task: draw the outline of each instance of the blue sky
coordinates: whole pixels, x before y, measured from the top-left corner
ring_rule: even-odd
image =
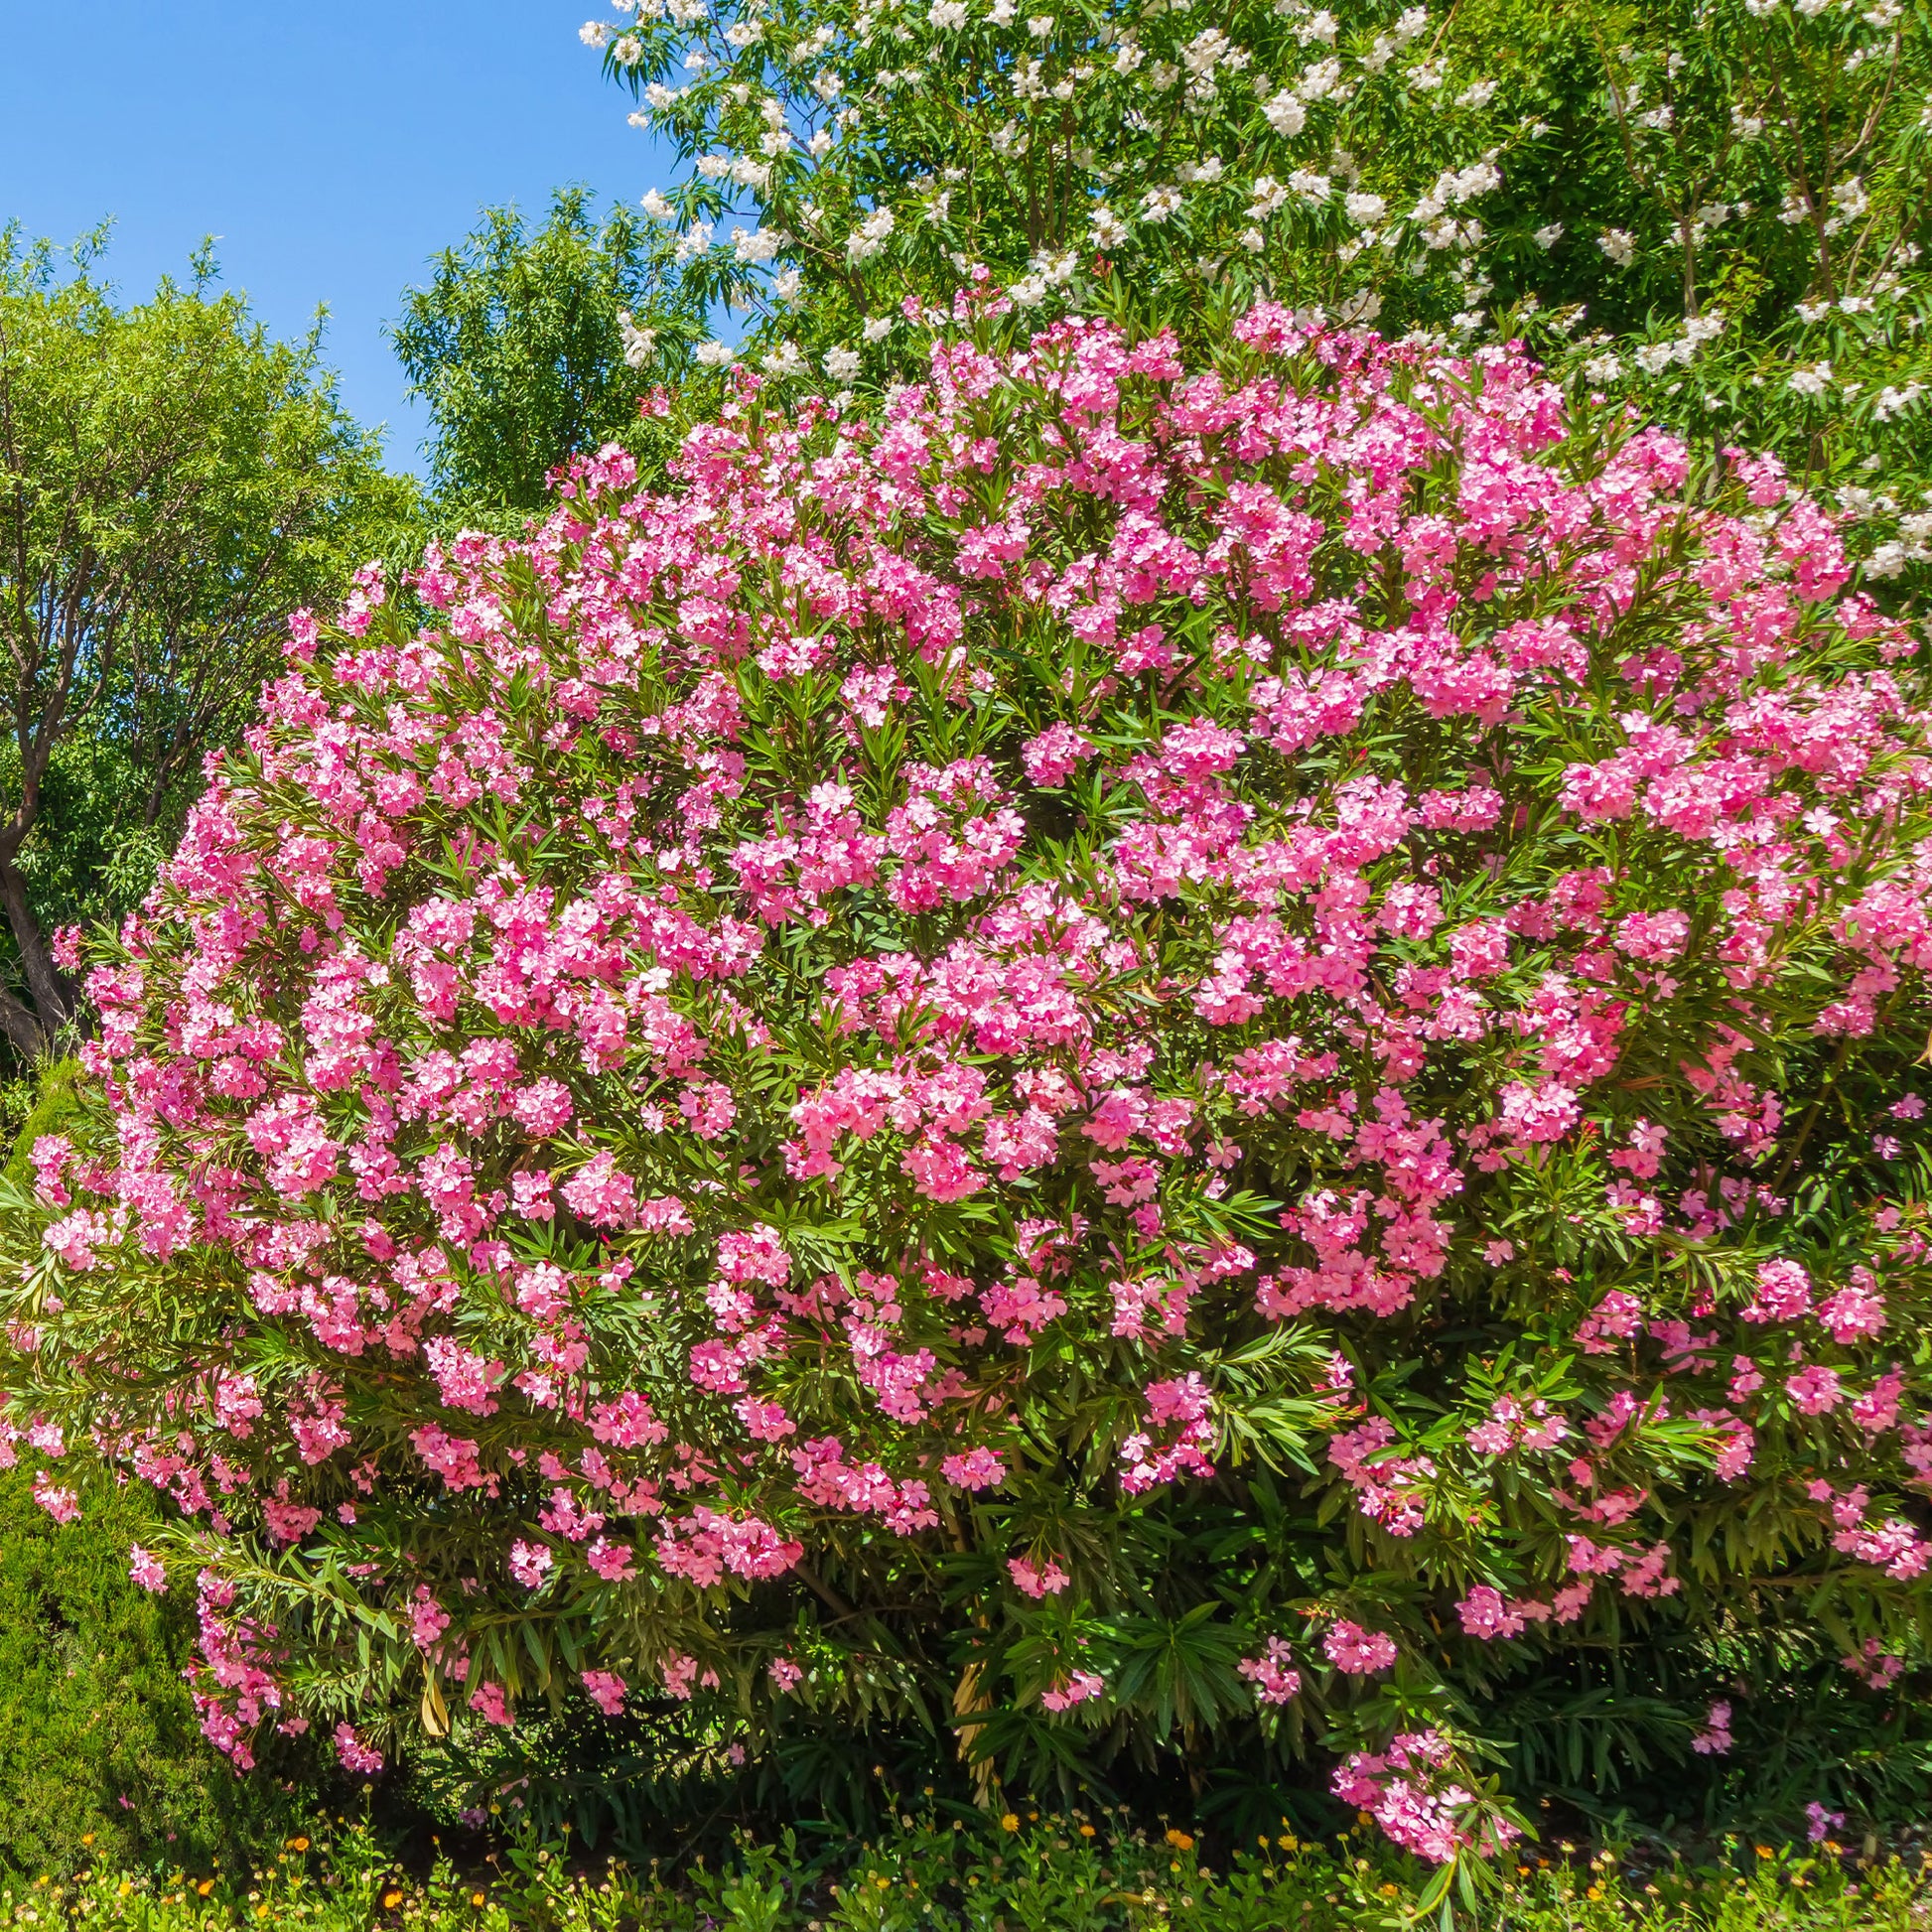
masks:
[[[263,6],[256,0],[162,0],[108,9],[71,0],[0,0],[0,217],[65,242],[111,214],[117,225],[104,270],[128,296],[184,265],[202,235],[216,233],[223,276],[279,335],[301,335],[319,303],[330,308],[324,354],[341,373],[344,401],[364,423],[387,423],[390,462],[417,469],[423,427],[381,330],[434,251],[467,233],[482,206],[509,201],[539,212],[553,186],[582,181],[604,202],[635,198],[669,174],[648,136],[626,125],[627,98],[603,80],[598,57],[578,44],[576,27],[607,9],[594,0],[319,0],[308,6]]]

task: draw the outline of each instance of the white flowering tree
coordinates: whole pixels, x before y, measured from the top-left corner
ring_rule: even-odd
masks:
[[[1187,6],[1136,0],[1026,10],[1013,0],[626,0],[582,32],[639,102],[631,119],[672,143],[688,171],[644,197],[698,289],[757,311],[746,348],[707,350],[862,388],[908,372],[894,339],[905,300],[942,299],[983,269],[1029,310],[1156,314],[1184,328],[1265,290],[1396,333],[1417,327],[1466,342],[1523,333],[1580,387],[1621,394],[1709,448],[1770,446],[1833,485],[1841,509],[1873,522],[1863,545],[1881,579],[1931,555],[1923,492],[1932,465],[1914,407],[1932,373],[1921,345],[1917,231],[1928,158],[1925,26],[1896,0],[1683,0],[1633,13],[1591,1],[1482,0],[1447,11],[1395,4]]]

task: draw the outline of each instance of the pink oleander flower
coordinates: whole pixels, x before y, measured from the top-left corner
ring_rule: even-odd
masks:
[[[1721,1755],[1728,1753],[1732,1746],[1731,1725],[1731,1707],[1728,1702],[1719,1701],[1710,1706],[1705,1725],[1692,1739],[1692,1749],[1702,1755]]]
[[[590,1670],[582,1673],[581,1680],[592,1699],[607,1716],[618,1716],[623,1708],[627,1688],[623,1679],[615,1673],[601,1670]]]
[[[1241,1659],[1237,1666],[1239,1674],[1254,1684],[1255,1697],[1259,1703],[1271,1705],[1286,1704],[1299,1694],[1302,1684],[1300,1672],[1292,1667],[1292,1651],[1287,1643],[1279,1637],[1270,1637],[1261,1657]]]
[[[139,1587],[156,1594],[166,1593],[168,1587],[167,1573],[157,1558],[137,1544],[130,1548],[129,1578]]]
[[[1322,1648],[1330,1663],[1345,1674],[1360,1675],[1376,1673],[1392,1666],[1399,1654],[1394,1640],[1384,1633],[1369,1631],[1354,1622],[1344,1619],[1336,1622],[1323,1638]]]
[[[1027,1558],[1014,1558],[1009,1560],[1007,1568],[1015,1584],[1026,1595],[1037,1599],[1063,1591],[1071,1580],[1050,1558],[1041,1566]]]
[[[343,1722],[336,1726],[334,1736],[338,1756],[345,1769],[354,1774],[365,1775],[381,1771],[384,1761],[380,1752],[364,1744],[351,1725]]]
[[[1043,1709],[1056,1714],[1103,1695],[1105,1687],[1104,1679],[1093,1672],[1074,1671],[1064,1685],[1044,1690],[1039,1697]]]

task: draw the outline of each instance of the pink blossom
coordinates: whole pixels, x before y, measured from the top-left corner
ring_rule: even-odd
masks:
[[[1346,1619],[1336,1622],[1323,1638],[1323,1651],[1331,1663],[1344,1674],[1361,1675],[1379,1672],[1393,1665],[1398,1655],[1396,1643],[1386,1633],[1369,1631]]]
[[[1040,1702],[1044,1709],[1056,1714],[1102,1695],[1106,1686],[1102,1677],[1092,1672],[1074,1671],[1063,1685],[1047,1689],[1041,1693]]]
[[[1815,1365],[1793,1373],[1786,1379],[1786,1389],[1800,1411],[1808,1415],[1823,1414],[1838,1406],[1846,1399],[1841,1379],[1836,1370]]]
[[[1293,1652],[1283,1638],[1270,1637],[1261,1657],[1241,1659],[1237,1666],[1239,1673],[1253,1684],[1257,1701],[1263,1704],[1276,1705],[1286,1704],[1299,1694],[1302,1684],[1300,1672],[1292,1667]]]
[[[1026,1594],[1036,1599],[1065,1590],[1070,1579],[1050,1558],[1042,1567],[1025,1557],[1009,1559],[1008,1570],[1018,1587]]]
[[[581,1680],[592,1699],[606,1716],[615,1717],[622,1711],[626,1694],[625,1681],[616,1673],[600,1670],[589,1670],[582,1673]]]
[[[1705,1727],[1692,1738],[1692,1750],[1705,1755],[1721,1755],[1728,1753],[1732,1744],[1730,1728],[1731,1707],[1728,1702],[1719,1701],[1710,1706]]]
[[[334,1739],[340,1761],[346,1770],[353,1774],[365,1775],[380,1771],[384,1761],[381,1753],[363,1743],[352,1725],[342,1722],[335,1728]]]

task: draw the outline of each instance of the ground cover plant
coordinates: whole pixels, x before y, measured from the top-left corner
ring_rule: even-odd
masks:
[[[676,1874],[573,1856],[570,1845],[520,1836],[483,1863],[438,1845],[417,1867],[400,1866],[367,1828],[326,1818],[250,1863],[210,1867],[162,1863],[145,1871],[101,1862],[0,1880],[0,1922],[24,1927],[58,1921],[189,1929],[299,1923],[344,1932],[383,1926],[587,1932],[640,1925],[696,1932],[909,1932],[912,1927],[1038,1928],[1040,1932],[1149,1932],[1172,1924],[1211,1932],[1271,1932],[1299,1926],[1381,1928],[1412,1922],[1401,1901],[1411,1872],[1386,1848],[1310,1846],[1285,1828],[1223,1855],[1179,1827],[1139,1832],[1109,1814],[1021,1814],[952,1820],[908,1815],[872,1841],[836,1846],[740,1836],[711,1863],[700,1858]],[[1512,1865],[1483,1900],[1484,1923],[1504,1932],[1689,1932],[1689,1928],[1818,1928],[1818,1932],[1904,1932],[1923,1923],[1926,1879],[1922,1859],[1857,1858],[1830,1841],[1796,1854],[1731,1839],[1698,1863],[1581,1855],[1576,1847]]]
[[[1282,1770],[1320,1748],[1334,1795],[1430,1861],[1507,1855],[1527,1785],[1484,1728],[1512,1695],[1601,1709],[1603,1661],[1640,1639],[1673,1664],[1598,1754],[1723,1758],[1764,1691],[1810,1676],[1883,1711],[1916,1653],[1925,1553],[1912,1499],[1922,1463],[1924,724],[1904,681],[1913,641],[1854,588],[1833,520],[1762,459],[1695,475],[1671,438],[1574,403],[1506,348],[1466,358],[1250,308],[1204,366],[1098,323],[1026,333],[995,295],[932,320],[929,372],[875,421],[769,406],[755,375],[686,443],[671,492],[639,491],[621,453],[581,466],[540,530],[430,558],[419,626],[372,572],[327,633],[305,620],[244,753],[225,763],[141,919],[93,951],[90,1113],[36,1146],[39,1204],[10,1217],[20,1444],[51,1513],[72,1511],[61,1453],[88,1443],[174,1500],[181,1527],[131,1560],[138,1581],[200,1595],[204,1725],[243,1765],[273,1727],[322,1724],[349,1771],[372,1771],[409,1727],[508,1729],[567,1699],[688,1701],[725,1756],[899,1722],[952,1730],[985,1790],[1241,1751]],[[1889,1773],[1811,1762],[1799,1805]]]

